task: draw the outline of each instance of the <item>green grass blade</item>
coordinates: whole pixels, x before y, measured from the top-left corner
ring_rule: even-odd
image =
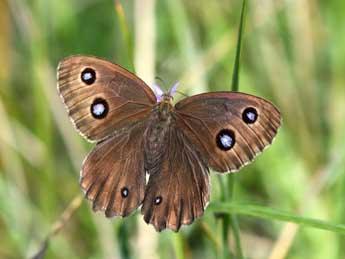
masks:
[[[236,202],[230,203],[215,202],[211,203],[208,209],[214,213],[221,213],[238,214],[256,217],[265,219],[270,220],[274,220],[287,222],[291,222],[302,226],[311,227],[318,229],[326,230],[334,232],[340,234],[345,235],[345,224],[339,224],[326,221],[300,216],[286,211],[264,207],[262,206]]]
[[[124,42],[127,47],[128,56],[130,65],[131,65],[131,71],[135,72],[134,59],[134,48],[133,39],[131,35],[130,29],[127,21],[123,6],[119,0],[115,0],[115,12],[117,15],[121,32]]]
[[[245,20],[246,18],[247,2],[246,0],[243,0],[240,22],[239,27],[237,43],[235,60],[234,64],[232,81],[231,88],[232,91],[238,91],[239,87],[239,79],[240,61],[241,49],[242,43],[242,39],[244,28]]]
[[[175,253],[176,258],[179,259],[183,259],[185,258],[183,248],[183,236],[179,233],[175,233],[171,236],[173,236],[173,245]]]
[[[231,225],[233,234],[234,235],[234,239],[236,251],[235,250],[236,258],[242,259],[243,258],[244,258],[242,250],[241,242],[240,237],[240,231],[239,224],[237,218],[238,217],[234,214],[230,214],[232,215],[229,215],[229,221]],[[227,177],[228,183],[228,191],[229,195],[228,199],[230,202],[233,198],[234,190],[236,182],[236,175],[231,174]]]
[[[235,214],[233,214],[230,216],[230,220],[233,231],[234,237],[236,257],[237,258],[241,259],[244,258],[242,250],[242,248],[240,236],[240,231],[239,224],[237,218]]]
[[[246,16],[245,15],[246,11],[247,1],[243,0],[239,27],[238,34],[235,59],[234,65],[232,81],[231,88],[232,91],[238,91],[239,87],[240,58],[241,52],[242,38],[244,27],[245,20]],[[238,221],[236,215],[229,215],[224,217],[224,227],[222,235],[223,235],[223,248],[227,249],[229,224],[231,225],[234,236],[235,245],[236,249],[236,258],[243,258],[243,254],[241,246],[240,231]],[[232,200],[234,187],[236,180],[235,175],[230,174],[227,178],[227,184],[228,188],[227,195],[227,200],[230,201]],[[223,253],[224,257],[228,251],[224,251]]]

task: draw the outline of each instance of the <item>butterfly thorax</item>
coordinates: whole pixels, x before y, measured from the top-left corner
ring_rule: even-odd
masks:
[[[173,109],[172,100],[171,102],[172,98],[170,95],[163,95],[163,97],[162,101],[158,103],[158,116],[160,120],[164,121],[169,119],[170,118],[171,110]]]

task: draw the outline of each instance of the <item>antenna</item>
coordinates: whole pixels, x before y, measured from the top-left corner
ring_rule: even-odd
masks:
[[[156,75],[155,80],[156,80],[160,81],[164,87],[166,84],[165,82],[161,77],[157,76]]]
[[[175,92],[180,94],[184,96],[185,97],[190,97],[188,95],[184,93],[177,90]]]

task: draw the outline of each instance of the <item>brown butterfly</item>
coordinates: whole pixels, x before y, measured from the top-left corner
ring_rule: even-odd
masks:
[[[281,124],[281,113],[269,102],[259,97],[237,92],[213,92],[195,95],[184,99],[173,106],[172,99],[176,86],[166,94],[156,87],[156,95],[141,79],[118,65],[99,58],[86,56],[72,56],[60,62],[58,68],[58,90],[66,106],[70,117],[77,130],[88,140],[97,143],[83,162],[80,178],[80,184],[87,198],[92,201],[94,211],[103,210],[107,217],[119,216],[126,217],[141,205],[141,211],[145,221],[154,225],[155,229],[160,231],[166,228],[178,231],[182,224],[189,224],[202,215],[210,197],[210,186],[209,167],[219,172],[234,172],[250,162],[266,147],[271,144]],[[147,183],[145,175],[150,176]]]

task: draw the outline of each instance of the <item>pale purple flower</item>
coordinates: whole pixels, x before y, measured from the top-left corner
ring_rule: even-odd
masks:
[[[154,92],[156,96],[157,102],[160,102],[162,99],[164,93],[161,89],[159,85],[155,84],[154,83],[152,87]]]
[[[173,96],[175,93],[180,83],[181,82],[176,82],[172,87],[170,90],[170,96]]]
[[[157,101],[158,102],[159,102],[164,98],[162,97],[166,94],[167,96],[167,93],[164,93],[162,89],[161,89],[159,85],[155,84],[154,85],[153,83],[152,88],[155,94]],[[179,86],[179,82],[176,82],[169,91],[169,96],[173,97],[173,95],[174,95],[176,91],[178,86]]]

